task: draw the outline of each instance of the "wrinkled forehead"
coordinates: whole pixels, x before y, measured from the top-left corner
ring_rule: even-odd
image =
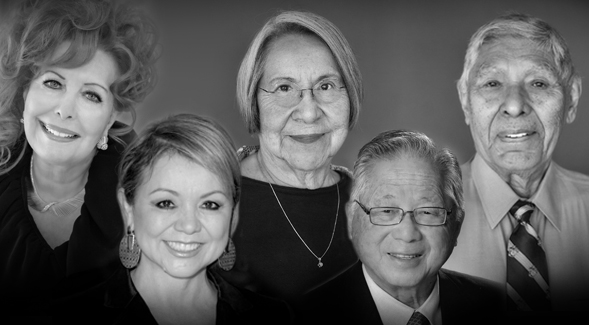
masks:
[[[368,181],[369,185],[367,190],[364,194],[366,199],[383,199],[393,197],[399,197],[406,194],[422,195],[431,198],[443,199],[441,188],[441,175],[433,163],[418,157],[406,156],[391,160],[382,160],[376,163],[372,166]]]
[[[517,67],[519,71],[525,71],[529,73],[541,74],[550,77],[561,79],[561,73],[554,59],[553,53],[537,42],[527,39],[510,37],[498,39],[492,42],[488,42],[481,46],[478,54],[469,75],[469,80],[472,81],[495,73],[499,73]]]
[[[528,38],[508,35],[508,36],[490,38],[481,44],[477,55],[470,72],[470,77],[476,76],[482,73],[486,73],[498,69],[499,64],[507,62],[518,62],[527,63],[530,69],[552,74],[558,76],[561,70],[557,65],[553,51],[546,45]]]

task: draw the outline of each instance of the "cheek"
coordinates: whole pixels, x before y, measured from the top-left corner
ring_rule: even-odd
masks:
[[[560,129],[564,119],[563,110],[558,108],[549,109],[536,112],[538,117],[549,139],[552,134],[557,133]]]
[[[78,110],[78,119],[82,127],[86,132],[88,134],[92,135],[97,135],[102,136],[110,122],[112,117],[113,111],[112,107],[103,107],[100,109],[90,107]]]
[[[449,256],[453,247],[454,241],[451,237],[450,231],[446,228],[441,229],[435,229],[427,235],[428,241],[431,251],[430,260],[435,261],[435,264],[442,264]]]
[[[378,231],[377,232],[378,228],[371,227],[363,223],[364,224],[354,228],[353,238],[354,246],[359,250],[359,254],[366,256],[373,256],[378,255],[380,251],[379,247],[381,242],[385,240],[386,234]]]
[[[350,108],[349,101],[346,96],[346,98],[339,101],[340,102],[333,103],[328,106],[324,106],[323,111],[328,118],[331,122],[334,127],[334,129],[339,128],[343,128],[347,129],[349,122]]]
[[[164,221],[171,218],[161,217],[154,213],[154,212],[144,208],[142,209],[134,209],[133,217],[135,235],[143,237],[146,239],[149,238],[153,238],[159,236],[164,230],[170,226],[169,223],[165,225]]]
[[[209,233],[213,239],[218,240],[223,240],[228,238],[229,232],[229,217],[226,221],[223,216],[223,220],[219,220],[222,216],[217,216],[218,219],[210,220],[205,223],[205,227],[207,228]]]
[[[279,131],[288,119],[289,113],[287,109],[281,108],[273,104],[271,99],[265,98],[258,99],[259,114],[261,127],[262,131],[266,132]]]

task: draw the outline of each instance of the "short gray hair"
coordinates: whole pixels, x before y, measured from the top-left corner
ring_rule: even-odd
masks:
[[[269,19],[255,37],[244,57],[238,73],[236,94],[240,112],[250,134],[260,133],[260,120],[256,97],[258,85],[262,75],[270,43],[282,36],[291,34],[314,35],[324,42],[330,50],[337,64],[347,91],[350,103],[350,110],[348,128],[351,129],[357,122],[363,96],[362,79],[356,59],[349,44],[339,29],[332,23],[323,17],[309,12],[291,11],[285,11]]]
[[[512,37],[532,40],[552,56],[556,70],[561,80],[568,91],[574,80],[579,78],[576,74],[568,47],[563,37],[559,34],[557,30],[541,19],[524,14],[518,13],[510,13],[499,17],[479,28],[471,38],[466,53],[463,71],[458,83],[460,89],[466,90],[470,73],[479,55],[481,47],[484,45],[505,37]]]
[[[407,154],[420,158],[432,163],[440,174],[441,183],[439,188],[444,196],[444,204],[450,203],[451,207],[445,207],[452,210],[452,214],[449,216],[452,222],[452,226],[459,230],[464,217],[462,178],[459,162],[453,153],[447,149],[437,149],[433,141],[423,133],[403,130],[390,130],[379,134],[361,148],[354,166],[352,187],[350,201],[359,200],[360,195],[369,188],[371,173],[376,162],[384,160],[391,160]]]

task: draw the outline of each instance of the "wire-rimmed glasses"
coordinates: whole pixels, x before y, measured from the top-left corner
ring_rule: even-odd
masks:
[[[385,226],[396,225],[401,223],[406,213],[409,213],[416,224],[426,226],[438,226],[446,224],[447,215],[452,213],[444,208],[436,207],[419,207],[409,212],[397,207],[376,207],[368,208],[356,200],[354,200],[369,217],[371,223],[375,225]]]
[[[292,107],[298,104],[303,99],[303,91],[308,90],[311,92],[311,96],[320,104],[330,104],[340,99],[347,94],[342,90],[346,88],[338,80],[330,79],[323,79],[317,83],[311,88],[300,88],[297,84],[290,82],[285,82],[281,83],[273,90],[269,90],[259,87],[259,89],[267,93],[273,97],[278,105],[285,107]]]

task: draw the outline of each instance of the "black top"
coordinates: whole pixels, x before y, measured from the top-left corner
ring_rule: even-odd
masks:
[[[157,324],[146,303],[134,286],[128,270],[121,266],[105,283],[88,287],[86,282],[94,283],[93,274],[80,274],[65,281],[61,287],[62,291],[58,294],[61,298],[55,300],[53,306],[55,324]],[[292,324],[292,313],[287,304],[282,301],[260,295],[244,289],[239,289],[231,285],[218,276],[215,271],[210,269],[207,273],[208,278],[216,287],[218,294],[218,299],[216,307],[216,324]]]
[[[318,267],[318,259],[308,250],[292,228],[280,207],[268,183],[242,176],[242,193],[238,226],[232,238],[236,247],[236,264],[230,272],[220,271],[221,275],[235,285],[285,300],[294,306],[304,293],[339,274],[358,260],[347,234],[347,225],[345,205],[349,198],[351,179],[347,170],[335,168],[341,178],[338,184],[340,196],[339,211],[335,233],[330,248],[322,259],[323,267]],[[327,249],[333,232],[336,215],[338,197],[336,185],[312,190],[273,185],[274,189],[288,217],[304,241],[319,258]]]
[[[124,146],[111,139],[107,151],[98,150],[90,167],[81,214],[76,220],[69,241],[52,250],[41,234],[28,208],[27,199],[27,187],[32,149],[27,147],[24,157],[9,173],[0,176],[0,309],[4,320],[16,314],[16,319],[22,321],[22,317],[35,317],[43,314],[42,309],[56,283],[67,275],[95,268],[103,268],[104,274],[110,274],[118,263],[118,245],[124,233],[124,225],[116,197],[117,178],[116,169]]]

